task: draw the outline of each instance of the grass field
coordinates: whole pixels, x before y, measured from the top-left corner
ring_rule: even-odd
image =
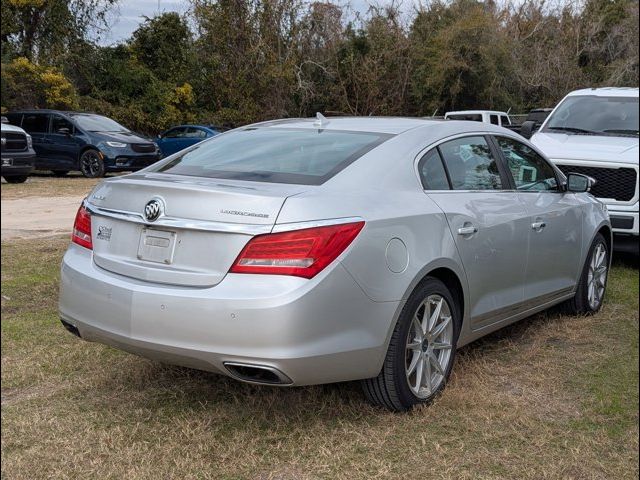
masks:
[[[67,236],[3,244],[2,253],[2,479],[74,478],[299,479],[324,478],[531,478],[638,478],[638,266],[617,262],[610,279],[607,302],[599,315],[581,318],[564,317],[554,313],[538,315],[492,335],[461,350],[450,385],[435,403],[407,414],[390,414],[365,404],[356,383],[288,389],[248,386],[217,375],[161,365],[99,345],[84,342],[67,333],[58,322],[56,310],[59,261],[68,241]]]
[[[2,183],[1,191],[1,199],[5,200],[29,197],[42,196],[49,197],[71,195],[76,196],[89,193],[94,186],[102,179],[91,179],[82,177],[79,173],[72,173],[63,177],[57,177],[47,173],[39,173],[29,176],[26,183],[20,184],[14,184]]]

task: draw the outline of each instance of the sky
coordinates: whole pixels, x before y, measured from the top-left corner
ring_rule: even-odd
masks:
[[[130,37],[131,33],[144,21],[144,17],[152,17],[160,13],[167,12],[176,12],[183,14],[189,10],[189,3],[185,0],[120,0],[117,10],[113,12],[110,24],[110,30],[101,34],[100,43],[104,45],[109,45],[118,43]],[[351,0],[350,3],[353,9],[363,13],[367,11],[369,4],[369,0]],[[385,0],[378,1],[385,4]],[[412,4],[415,0],[409,0]],[[374,1],[370,3],[377,3]]]
[[[113,17],[110,30],[101,35],[101,43],[107,45],[117,43],[128,38],[138,25],[144,21],[144,17],[153,17],[159,13],[176,11],[181,14],[185,13],[189,7],[188,3],[183,0],[121,0]]]

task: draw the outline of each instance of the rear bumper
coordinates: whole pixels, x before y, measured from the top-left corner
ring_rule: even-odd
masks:
[[[373,377],[379,373],[386,350],[387,336],[399,302],[372,302],[339,263],[331,266],[312,280],[279,276],[230,274],[213,288],[190,288],[146,283],[108,272],[95,265],[90,251],[72,244],[63,259],[59,308],[61,318],[76,328],[82,338],[110,345],[123,350],[160,361],[229,375],[225,362],[271,367],[287,376],[293,385],[319,384]]]

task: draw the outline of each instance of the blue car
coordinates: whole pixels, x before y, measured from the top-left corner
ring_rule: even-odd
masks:
[[[184,149],[222,132],[223,128],[212,126],[186,125],[179,125],[171,128],[158,136],[156,143],[165,157]]]
[[[36,154],[35,168],[39,170],[50,170],[59,175],[64,175],[73,170],[80,170],[83,175],[90,178],[102,177],[106,172],[133,171],[146,167],[160,159],[160,153],[157,147],[152,141],[133,132],[108,117],[90,113],[50,110],[19,110],[5,115],[11,124],[22,128],[32,137],[33,145]]]

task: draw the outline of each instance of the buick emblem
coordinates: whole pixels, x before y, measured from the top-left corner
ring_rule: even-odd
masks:
[[[161,200],[157,199],[153,199],[145,205],[144,212],[144,217],[146,221],[152,222],[158,219],[162,213],[163,207]]]

